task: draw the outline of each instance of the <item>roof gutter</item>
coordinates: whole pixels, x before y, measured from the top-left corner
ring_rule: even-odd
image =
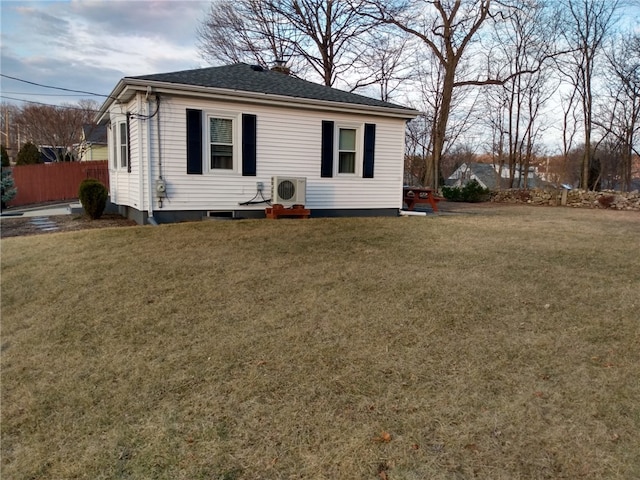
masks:
[[[110,105],[126,91],[130,89],[133,95],[136,91],[145,92],[148,87],[153,87],[154,91],[159,93],[174,94],[179,93],[190,96],[229,101],[298,108],[312,110],[333,111],[375,115],[409,120],[418,116],[420,112],[414,109],[373,106],[313,99],[255,92],[189,85],[129,78],[126,77],[120,81],[111,94],[109,99],[102,106],[96,117],[98,123],[102,120]]]

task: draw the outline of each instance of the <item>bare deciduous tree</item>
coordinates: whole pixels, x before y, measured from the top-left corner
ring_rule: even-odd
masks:
[[[632,164],[633,154],[640,155],[637,143],[640,136],[640,37],[638,33],[622,36],[610,44],[605,53],[607,60],[608,81],[606,85],[607,95],[603,95],[603,101],[600,106],[599,114],[594,120],[594,124],[601,128],[606,136],[611,137],[609,150],[617,152],[617,156],[613,157],[613,164],[607,166],[611,172],[606,172],[616,180],[609,183],[626,192],[630,189],[632,177]]]
[[[15,157],[20,147],[20,132],[16,120],[19,112],[19,108],[16,105],[5,102],[0,103],[0,135],[2,139],[0,143],[5,146],[12,156]]]
[[[503,138],[506,142],[507,159],[510,189],[516,184],[527,188],[528,177],[527,172],[533,160],[533,152],[538,149],[539,133],[545,128],[541,123],[541,111],[554,92],[555,86],[550,84],[549,66],[544,61],[554,55],[555,45],[554,37],[557,29],[554,23],[554,11],[542,0],[529,0],[521,3],[520,8],[514,10],[506,20],[496,25],[494,42],[496,46],[490,66],[499,65],[493,76],[510,79],[500,86],[496,96],[500,99],[506,118],[505,124],[506,130]]]
[[[580,122],[579,116],[580,116],[576,90],[572,89],[571,91],[560,96],[560,106],[562,111],[561,138],[561,155],[562,161],[559,175],[561,182],[572,185],[579,181],[580,175],[575,175],[571,167],[570,154],[574,146],[578,133],[578,129]]]
[[[351,92],[367,87],[376,86],[379,90],[376,96],[385,101],[392,101],[394,95],[405,82],[413,78],[415,66],[410,54],[411,46],[410,39],[405,35],[398,35],[396,31],[391,31],[380,26],[364,38],[362,53],[354,61],[352,73],[359,78],[351,88]]]
[[[307,77],[310,72],[320,78],[325,85],[332,86],[341,81],[348,84],[352,79],[344,77],[352,67],[355,59],[362,53],[362,38],[372,27],[372,22],[363,18],[345,1],[331,0],[214,0],[209,13],[198,30],[201,50],[205,58],[217,62],[243,62],[256,63],[267,66],[277,59],[289,61],[291,69],[298,75]]]
[[[437,93],[440,103],[431,132],[432,155],[428,157],[425,175],[425,183],[437,188],[440,167],[447,138],[454,90],[461,87],[504,84],[509,78],[517,77],[522,72],[515,72],[505,78],[494,78],[478,73],[476,78],[463,78],[459,69],[464,65],[464,60],[471,50],[471,45],[478,39],[480,31],[487,21],[502,21],[509,16],[515,7],[505,0],[433,0],[411,1],[363,0],[357,2],[359,11],[363,14],[381,22],[392,25],[420,40],[425,47],[430,50],[442,70],[442,82]]]
[[[215,63],[237,63],[242,62],[259,64],[266,67],[276,59],[289,58],[293,52],[292,43],[298,40],[284,18],[271,10],[266,3],[260,0],[216,0],[211,3],[209,12],[197,30],[201,55],[206,59]]]
[[[571,53],[558,63],[560,71],[576,91],[581,104],[584,135],[584,144],[588,146],[592,143],[594,100],[594,81],[597,58],[611,29],[615,22],[615,14],[620,4],[619,0],[563,0],[564,11],[565,15],[563,33],[564,39]],[[585,148],[581,171],[580,187],[584,189],[589,189],[589,171],[592,161],[592,148]]]
[[[49,160],[57,162],[64,161],[67,154],[72,154],[75,147],[81,142],[82,126],[91,122],[99,106],[94,100],[81,100],[76,105],[66,104],[59,106],[32,104],[27,104],[21,107],[17,116],[16,121],[24,135],[25,139],[39,146],[53,147],[43,151]]]

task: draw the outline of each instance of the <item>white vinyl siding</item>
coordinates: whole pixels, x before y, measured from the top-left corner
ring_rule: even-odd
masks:
[[[126,205],[138,209],[142,209],[139,197],[141,189],[140,182],[140,167],[139,154],[143,153],[139,146],[139,121],[134,114],[139,113],[135,96],[132,101],[125,105],[113,106],[111,110],[111,128],[109,134],[110,149],[112,157],[110,176],[110,191],[111,201],[119,205]],[[130,112],[131,116],[130,123],[127,133],[129,138],[125,157],[131,162],[130,173],[128,164],[122,164],[122,157],[124,150],[122,149],[120,124],[124,124],[126,129],[126,112]]]
[[[167,186],[167,196],[161,207],[163,211],[208,210],[263,210],[268,204],[238,205],[252,199],[256,193],[256,182],[263,182],[265,192],[269,191],[272,176],[307,177],[306,207],[312,209],[362,209],[401,208],[404,153],[404,139],[405,123],[402,119],[333,112],[169,96],[164,94],[160,106],[162,174]],[[336,128],[358,128],[355,164],[357,174],[343,174],[328,178],[320,177],[322,125],[323,120],[335,121]],[[210,166],[211,136],[209,126],[211,118],[233,118],[234,169],[213,171]],[[205,168],[202,175],[187,174],[186,159],[186,109],[198,109],[203,111],[203,160]],[[241,117],[243,113],[257,115],[256,142],[257,176],[241,176],[242,144]],[[362,138],[365,123],[376,124],[375,164],[374,178],[362,178]],[[132,118],[130,130],[132,177],[139,172],[136,149],[138,128],[145,139],[139,144],[146,150],[146,123]],[[158,170],[156,120],[151,125],[152,175],[157,178]],[[133,205],[137,200],[138,188],[133,185],[126,187],[132,190],[129,200],[118,199],[119,204]],[[334,151],[338,152],[338,136],[334,135]],[[338,172],[337,159],[334,157],[334,171]],[[127,176],[118,173],[118,183]],[[146,210],[148,206],[135,206],[138,210]],[[119,193],[127,190],[123,185]],[[148,188],[146,177],[143,184]],[[154,210],[161,208],[155,203]],[[143,175],[147,175],[146,166]]]

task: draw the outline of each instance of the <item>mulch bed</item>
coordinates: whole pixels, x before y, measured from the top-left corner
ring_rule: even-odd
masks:
[[[18,236],[35,235],[100,228],[115,227],[133,226],[137,225],[135,221],[127,219],[117,214],[103,214],[102,218],[95,220],[91,220],[88,216],[66,215],[58,215],[45,217],[57,227],[57,230],[45,230],[33,221],[35,217],[2,217],[0,224],[0,238],[14,237]]]

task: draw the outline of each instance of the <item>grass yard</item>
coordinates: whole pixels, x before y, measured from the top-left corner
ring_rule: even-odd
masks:
[[[481,214],[399,218],[205,222],[162,226],[94,230],[2,239],[2,378],[2,479],[205,479],[209,480],[300,479],[640,479],[640,214],[630,212],[508,206],[487,209]]]

